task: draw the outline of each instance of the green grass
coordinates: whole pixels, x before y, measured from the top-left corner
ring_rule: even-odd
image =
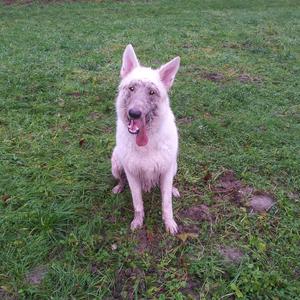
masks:
[[[300,6],[297,0],[258,1],[217,0],[211,1],[109,1],[20,5],[0,6],[0,285],[0,297],[4,299],[121,299],[194,299],[197,295],[203,299],[297,299],[300,293],[300,223],[299,219],[300,177]],[[214,216],[214,222],[193,222],[200,233],[184,241],[165,234],[160,211],[160,197],[158,191],[145,195],[146,229],[134,234],[130,232],[129,225],[133,215],[130,191],[116,197],[110,193],[114,183],[110,171],[110,157],[114,144],[115,117],[114,106],[122,52],[128,43],[132,43],[142,63],[156,67],[177,55],[181,56],[182,64],[171,93],[172,107],[177,118],[180,135],[179,171],[176,181],[182,196],[174,205],[176,220],[187,225],[191,222],[180,218],[180,212],[191,205],[206,204]],[[247,208],[236,204],[229,199],[216,201],[211,188],[225,169],[231,169],[245,184],[274,195],[277,204],[266,214],[251,214]],[[239,263],[228,263],[220,254],[219,247],[235,247],[245,254]],[[47,272],[39,284],[33,284],[27,277],[37,267],[46,268]],[[211,73],[221,74],[221,80],[215,81],[207,79]],[[203,179],[207,173],[213,176],[207,185]],[[247,80],[238,80],[243,73]]]

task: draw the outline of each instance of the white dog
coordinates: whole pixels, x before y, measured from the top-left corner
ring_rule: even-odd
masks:
[[[117,121],[116,144],[112,156],[112,174],[120,182],[112,189],[115,194],[123,191],[127,179],[132,193],[134,212],[134,218],[130,225],[132,230],[143,226],[144,210],[142,196],[142,191],[148,191],[156,185],[160,185],[162,200],[162,214],[166,230],[172,234],[177,234],[178,228],[173,216],[172,203],[172,195],[178,198],[179,192],[173,185],[173,179],[177,171],[178,136],[174,116],[171,110],[169,102],[168,91],[172,85],[180,64],[180,58],[176,57],[166,64],[155,70],[140,65],[132,46],[128,45],[124,51],[121,72],[121,81],[116,101]]]

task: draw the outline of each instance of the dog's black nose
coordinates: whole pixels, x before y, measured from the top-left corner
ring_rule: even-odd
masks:
[[[136,119],[140,118],[142,113],[141,112],[141,111],[133,109],[130,109],[128,113],[129,113],[130,118],[135,119]]]

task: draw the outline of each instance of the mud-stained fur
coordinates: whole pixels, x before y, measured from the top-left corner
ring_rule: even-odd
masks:
[[[177,189],[173,187],[173,178],[176,174],[177,170],[178,135],[174,117],[169,104],[168,91],[172,85],[180,63],[181,58],[177,57],[157,70],[140,66],[132,46],[128,45],[124,51],[121,72],[121,80],[116,101],[117,121],[116,144],[112,156],[112,174],[120,182],[114,187],[113,192],[118,193],[123,191],[127,180],[131,190],[134,208],[134,218],[131,224],[132,230],[143,226],[144,210],[142,196],[142,191],[150,191],[152,187],[159,185],[161,190],[163,219],[167,230],[172,234],[176,234],[178,228],[173,216],[172,203],[172,195],[179,196]]]

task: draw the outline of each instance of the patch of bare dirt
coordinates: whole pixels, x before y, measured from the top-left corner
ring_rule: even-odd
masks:
[[[193,120],[193,118],[191,117],[180,117],[182,118],[177,118],[176,123],[177,121],[177,124],[181,125],[181,124],[185,125],[186,124],[191,124]]]
[[[235,177],[235,173],[231,170],[227,170],[220,176],[218,180],[211,188],[214,194],[215,199],[219,200],[220,199],[228,198],[237,202],[241,200],[240,190],[244,189],[243,188],[243,185],[240,180],[239,180]]]
[[[198,186],[196,185],[192,185],[188,182],[184,182],[182,187],[180,191],[181,196],[182,198],[186,195],[190,195],[192,193],[197,196],[202,197],[204,194],[203,190]],[[175,186],[177,182],[175,180]]]
[[[160,249],[159,245],[159,241],[163,239],[162,238],[158,233],[155,234],[151,231],[143,228],[138,230],[134,233],[134,237],[137,243],[137,245],[135,249],[135,251],[142,254],[142,253],[147,252],[155,254]]]
[[[234,202],[239,205],[243,205],[249,207],[252,211],[257,212],[267,212],[275,203],[275,198],[271,195],[265,192],[256,190],[252,187],[245,184],[241,181],[237,179],[235,173],[231,170],[227,170],[221,175],[215,184],[210,187],[214,195],[215,200],[230,200]]]
[[[3,0],[3,3],[6,5],[29,5],[35,3],[33,2],[37,2],[41,4],[61,3],[66,2],[75,2],[78,0],[41,0],[37,1],[31,0]]]
[[[180,292],[188,299],[193,299],[197,300],[200,299],[199,293],[197,293],[197,290],[199,290],[202,288],[203,284],[204,283],[197,280],[189,279],[188,279],[185,287],[180,289]]]
[[[51,128],[51,130],[54,134],[55,133],[60,131],[67,132],[70,130],[70,127],[68,123],[60,123]]]
[[[181,211],[179,214],[181,217],[191,219],[189,220],[198,221],[211,221],[212,219],[212,217],[209,211],[209,210],[208,206],[201,204],[202,205],[194,206],[193,206]]]
[[[135,299],[135,288],[136,288],[138,292],[138,296],[142,295],[146,289],[145,279],[145,275],[143,271],[141,269],[137,268],[126,268],[128,269],[123,269],[119,270],[116,274],[115,287],[114,285],[113,296],[116,299]],[[138,287],[134,287],[136,283],[138,283]]]
[[[136,232],[136,237],[137,243],[138,243],[136,247],[136,251],[140,253],[144,253],[146,250],[150,250],[151,246],[151,241],[148,241],[147,235],[147,231],[145,229],[141,229]]]
[[[15,4],[16,1],[14,0],[3,0],[3,3],[6,5],[10,5]]]
[[[17,300],[18,298],[19,297],[15,296],[12,294],[8,292],[3,288],[0,287],[0,299],[3,300]]]
[[[233,263],[239,263],[242,259],[244,255],[242,251],[241,250],[237,248],[229,247],[222,246],[221,248],[220,246],[219,252],[225,260],[225,261]]]
[[[187,233],[191,233],[198,234],[199,232],[199,226],[195,224],[190,224],[186,225],[180,224],[178,226],[179,231],[178,229],[178,234]]]
[[[101,113],[97,112],[91,112],[88,116],[88,118],[95,121],[96,120],[100,118],[101,118]]]
[[[182,47],[186,49],[193,48],[193,45],[190,43],[185,43],[185,45],[184,43]]]
[[[244,50],[245,49],[249,49],[251,47],[251,43],[247,41],[246,42],[240,43],[236,43],[232,42],[234,43],[227,42],[223,44],[223,48],[240,49]]]
[[[260,77],[256,76],[254,77],[248,74],[240,74],[237,78],[238,81],[242,83],[258,83],[262,82],[262,79]]]
[[[211,81],[215,82],[219,82],[225,79],[224,75],[221,73],[213,72],[203,73],[203,78],[204,78]]]
[[[27,283],[34,285],[38,285],[42,282],[48,271],[48,268],[45,266],[38,266],[34,268],[26,274],[26,279]]]
[[[68,93],[68,95],[75,97],[80,97],[82,94],[79,92],[71,92],[73,93]]]

